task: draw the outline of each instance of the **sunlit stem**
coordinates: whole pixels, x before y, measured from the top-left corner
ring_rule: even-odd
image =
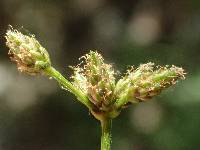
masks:
[[[76,96],[78,100],[91,110],[93,107],[92,103],[88,100],[87,96],[74,86],[64,77],[54,68],[52,67],[48,67],[50,68],[47,68],[44,70],[45,74],[49,76],[54,78],[54,79],[58,81],[58,82],[63,88],[68,90]]]
[[[101,121],[102,134],[101,139],[101,150],[111,150],[111,140],[112,142],[111,137],[112,121],[112,119],[110,118],[106,118],[102,120]]]

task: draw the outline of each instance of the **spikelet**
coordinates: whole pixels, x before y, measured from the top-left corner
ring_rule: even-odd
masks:
[[[74,85],[76,86],[85,93],[86,93],[93,104],[94,104],[101,109],[104,110],[111,104],[113,103],[114,97],[113,93],[115,86],[115,76],[114,78],[115,73],[112,67],[112,65],[104,63],[104,60],[101,55],[96,52],[92,51],[90,51],[90,53],[85,55],[80,59],[83,59],[83,63],[74,68],[74,76],[72,76],[72,77],[74,81]]]
[[[9,53],[11,60],[16,62],[19,71],[27,73],[31,75],[41,74],[43,69],[44,69],[50,66],[51,64],[48,53],[45,49],[45,48],[41,46],[39,42],[35,39],[34,35],[25,35],[18,31],[13,29],[11,26],[9,30],[8,28],[5,38],[6,38],[6,45],[7,45],[9,49]]]
[[[154,63],[146,63],[148,64],[143,64],[141,65],[136,69],[131,68],[123,78],[119,80],[116,86],[115,93],[119,99],[122,98],[120,99],[126,98],[128,103],[129,102],[134,102],[145,101],[152,98],[152,97],[157,95],[162,91],[172,85],[176,84],[179,78],[180,79],[185,79],[185,73],[183,69],[175,66],[173,64],[170,68],[169,66],[161,67],[160,66],[154,67]]]

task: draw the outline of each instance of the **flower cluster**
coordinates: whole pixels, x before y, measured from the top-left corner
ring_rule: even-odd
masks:
[[[105,63],[103,57],[99,53],[92,51],[79,59],[83,61],[75,67],[73,67],[74,73],[72,77],[73,81],[72,83],[69,81],[51,65],[49,55],[45,48],[43,48],[33,35],[25,35],[11,27],[7,32],[5,37],[7,41],[6,44],[9,49],[9,54],[12,60],[16,62],[19,71],[24,72],[31,75],[42,74],[55,79],[63,89],[66,89],[75,95],[78,101],[85,105],[96,119],[98,119],[101,123],[102,130],[101,145],[101,150],[109,150],[111,143],[111,135],[112,119],[116,117],[120,114],[121,110],[130,104],[146,101],[157,95],[162,91],[172,85],[176,84],[179,79],[184,79],[185,73],[183,69],[172,65],[171,67],[167,66],[164,67],[156,66],[152,63],[142,64],[136,69],[133,67],[127,71],[127,73],[117,81],[116,74],[111,64]]]
[[[79,59],[83,61],[80,64],[72,68],[74,69],[74,73],[72,77],[74,83],[72,83],[67,80],[57,71],[51,66],[51,64],[48,53],[45,48],[43,48],[33,35],[25,35],[18,31],[11,28],[7,32],[5,37],[7,41],[6,43],[9,48],[9,53],[12,60],[16,62],[19,70],[32,75],[45,73],[44,74],[51,77],[57,80],[62,87],[72,92],[77,98],[81,102],[87,106],[95,117],[100,120],[102,116],[112,118],[116,117],[120,113],[121,109],[131,103],[136,103],[140,102],[145,101],[157,95],[162,91],[168,87],[175,84],[179,79],[184,79],[185,74],[183,69],[172,65],[171,67],[167,66],[163,67],[157,66],[155,67],[153,63],[141,64],[138,68],[134,69],[134,67],[128,70],[124,77],[116,81],[116,73],[113,68],[111,64],[105,63],[103,57],[99,53],[92,51]]]
[[[101,110],[105,111],[109,109],[111,104],[113,104],[113,103],[115,99],[114,91],[115,85],[115,76],[114,78],[115,73],[112,67],[112,65],[104,63],[104,60],[102,56],[96,52],[92,51],[79,59],[83,59],[83,62],[76,67],[74,67],[74,74],[72,77],[74,81],[74,85],[76,86],[86,94],[87,94],[91,102]]]
[[[184,74],[185,74],[183,69],[175,66],[173,64],[171,67],[167,66],[164,67],[158,66],[155,67],[153,63],[146,63],[148,64],[143,64],[138,67],[137,69],[131,68],[123,78],[118,81],[116,86],[115,93],[116,93],[119,100],[118,99],[117,105],[121,106],[129,102],[134,103],[145,101],[152,98],[152,97],[157,95],[163,90],[170,86],[175,84],[178,80],[179,79],[185,79]]]
[[[13,29],[11,28],[7,30],[6,36],[5,36],[7,41],[6,44],[9,48],[9,53],[11,60],[15,61],[17,63],[18,69],[19,70],[22,72],[24,72],[33,75],[42,73],[42,70],[50,66],[51,65],[48,53],[40,44],[35,38],[34,35],[25,35],[18,31]]]
[[[121,110],[125,106],[130,103],[135,103],[148,100],[154,96],[158,95],[161,91],[172,85],[176,83],[178,79],[184,79],[184,69],[174,66],[168,67],[170,66],[161,67],[157,66],[155,67],[153,63],[149,63],[140,65],[137,69],[132,68],[128,70],[125,76],[123,77],[116,83],[115,78],[116,73],[112,67],[112,65],[104,63],[102,56],[96,52],[90,51],[90,53],[82,57],[84,60],[81,64],[74,68],[74,74],[72,77],[74,81],[73,84],[81,90],[88,96],[90,101],[99,108],[100,111],[109,111],[115,109]]]

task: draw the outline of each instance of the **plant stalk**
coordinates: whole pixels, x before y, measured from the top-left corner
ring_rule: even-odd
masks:
[[[76,96],[78,100],[91,110],[94,107],[85,94],[78,89],[73,85],[64,77],[63,77],[61,73],[59,73],[56,69],[52,67],[47,67],[49,68],[46,68],[44,72],[45,72],[45,74],[49,76],[54,78],[54,79],[58,81],[58,82],[61,86],[63,88],[68,90]]]
[[[112,139],[111,135],[112,123],[112,119],[110,118],[106,118],[102,120],[101,121],[102,134],[101,139],[101,150],[111,150],[111,144],[112,140],[111,137]]]

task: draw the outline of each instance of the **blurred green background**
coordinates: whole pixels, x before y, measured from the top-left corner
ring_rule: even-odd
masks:
[[[8,50],[5,45],[5,40],[4,36],[9,24],[18,29],[26,33],[34,33],[43,46],[47,48],[51,56],[52,62],[55,67],[68,77],[73,72],[67,67],[70,65],[77,65],[79,57],[91,50],[98,50],[105,58],[109,63],[113,63],[116,70],[122,71],[126,70],[127,65],[136,65],[151,61],[160,65],[169,64],[173,64],[185,68],[188,74],[186,80],[180,82],[174,87],[167,90],[152,100],[151,101],[130,107],[122,112],[120,116],[113,121],[113,150],[198,150],[200,146],[200,42],[200,0],[194,0],[77,0],[0,0],[0,113],[0,150],[96,150],[100,149],[100,127],[98,122],[91,116],[86,108],[76,101],[74,96],[67,92],[60,89],[55,81],[46,79],[45,77],[33,77],[19,73],[16,68],[16,65],[10,61],[7,54]]]

